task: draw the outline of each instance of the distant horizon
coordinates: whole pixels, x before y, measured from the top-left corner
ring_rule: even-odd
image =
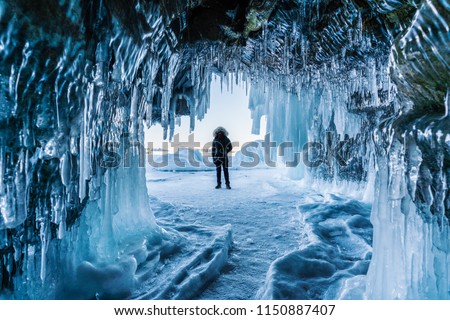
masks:
[[[202,151],[206,145],[207,146],[212,143],[212,139],[204,144],[201,144],[197,139],[193,140],[197,143],[200,143],[200,145],[198,146],[180,145],[176,147],[173,145],[174,141],[169,141],[168,139],[160,142],[157,146],[154,141],[146,141],[145,146],[146,150],[161,151],[172,151],[176,148],[183,149],[191,149],[198,150]],[[241,149],[243,145],[253,142],[263,142],[264,138],[257,137],[253,140],[245,141],[230,140],[233,145],[233,152],[237,151]],[[187,139],[185,141],[180,138],[181,143],[186,143]],[[240,145],[235,145],[238,143]]]

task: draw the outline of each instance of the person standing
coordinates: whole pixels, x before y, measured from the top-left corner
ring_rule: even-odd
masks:
[[[229,177],[228,164],[228,153],[232,150],[232,146],[231,142],[228,137],[228,133],[226,129],[222,127],[219,127],[214,130],[213,134],[214,138],[212,145],[212,154],[214,163],[216,167],[217,184],[216,189],[221,189],[221,172],[223,167],[223,169],[226,187],[227,189],[231,189]]]

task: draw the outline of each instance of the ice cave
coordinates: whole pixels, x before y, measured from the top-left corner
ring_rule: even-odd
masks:
[[[0,0],[0,299],[422,299],[450,299],[450,29],[450,1],[444,0],[189,0]],[[217,77],[225,90],[246,86],[253,133],[270,132],[270,140],[289,144],[288,153],[274,155],[277,161],[299,154],[304,163],[278,168],[232,168],[232,190],[213,190],[214,171],[204,166],[195,170],[149,170],[143,141],[147,128],[158,126],[167,142],[176,136],[180,119],[187,119],[194,134],[196,121],[209,121],[212,77]],[[257,142],[252,154],[272,158]],[[246,159],[247,154],[236,152],[235,158]]]

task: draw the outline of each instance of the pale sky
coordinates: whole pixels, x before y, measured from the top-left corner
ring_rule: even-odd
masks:
[[[232,142],[238,141],[240,146],[247,142],[264,138],[265,130],[265,117],[261,121],[261,130],[260,135],[255,135],[251,134],[252,122],[250,110],[248,108],[248,102],[249,98],[246,92],[245,83],[241,82],[237,87],[234,82],[233,93],[227,91],[227,87],[224,80],[223,87],[223,91],[221,92],[220,77],[213,76],[211,87],[210,101],[211,105],[202,121],[196,120],[194,134],[195,141],[200,143],[202,147],[213,139],[212,133],[215,128],[219,126],[225,127],[229,133],[229,137]],[[152,141],[155,147],[162,147],[163,130],[160,124],[156,124],[145,131],[145,143]],[[189,116],[181,117],[181,126],[175,126],[175,134],[180,133],[180,141],[188,141],[189,131]],[[249,84],[247,90],[249,92],[250,86]]]

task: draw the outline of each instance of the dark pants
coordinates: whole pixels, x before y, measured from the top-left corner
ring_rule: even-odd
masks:
[[[223,157],[225,158],[217,158],[214,162],[214,163],[216,166],[217,184],[220,185],[221,183],[221,168],[223,168],[225,180],[225,183],[228,184],[230,183],[229,179],[228,162],[228,157]]]

